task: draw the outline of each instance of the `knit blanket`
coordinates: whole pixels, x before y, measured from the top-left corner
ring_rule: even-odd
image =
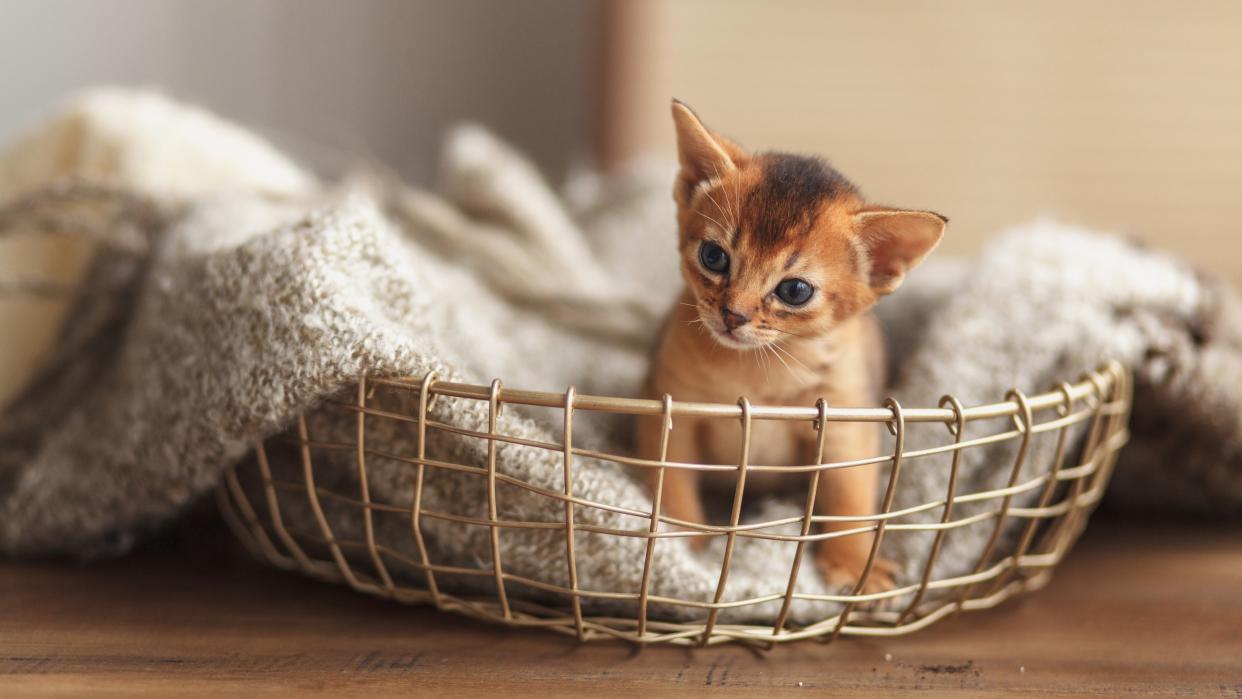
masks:
[[[137,133],[98,129],[98,101],[76,101],[39,131],[44,146],[21,140],[7,152],[64,163],[67,144],[46,136],[69,119],[82,149],[108,147],[129,171],[57,171],[14,192],[0,205],[0,238],[35,231],[90,238],[98,247],[40,370],[0,416],[0,551],[7,555],[119,553],[212,489],[257,443],[288,430],[300,414],[314,442],[351,443],[356,420],[329,404],[364,376],[437,376],[444,380],[486,384],[498,376],[510,387],[636,396],[660,319],[677,289],[670,168],[646,163],[611,176],[580,175],[562,196],[550,190],[525,159],[485,131],[467,126],[449,135],[436,191],[413,190],[389,176],[366,175],[328,184],[302,173],[291,160],[279,164],[280,181],[194,185],[193,173],[179,172],[177,192],[160,191],[142,164],[174,169],[186,140],[160,139],[186,120],[210,126],[194,131],[193,148],[209,152],[212,132],[238,129],[205,113],[143,93],[109,93],[109,110],[160,103],[169,128]],[[1116,358],[1135,371],[1134,436],[1117,469],[1112,500],[1147,511],[1235,514],[1242,503],[1242,308],[1231,290],[1156,252],[1053,222],[1038,222],[999,235],[975,261],[931,263],[881,306],[897,368],[890,392],[908,406],[933,406],[950,391],[967,404],[998,401],[1011,386],[1035,392]],[[647,521],[622,512],[650,510],[650,497],[634,476],[615,464],[582,458],[574,465],[573,493],[616,509],[577,508],[578,523],[613,529],[645,529]],[[578,532],[578,584],[585,590],[636,590],[642,577],[645,539]],[[675,537],[656,547],[651,594],[710,602],[720,576],[720,546],[699,553]],[[739,539],[725,600],[784,592],[792,546],[783,541]],[[560,529],[505,530],[502,566],[511,573],[551,584],[568,585]],[[488,529],[429,519],[422,524],[431,557],[439,563],[487,569],[491,564]],[[426,508],[467,517],[487,517],[487,496],[481,479],[429,468],[422,496]],[[496,472],[544,490],[563,490],[562,455],[507,443],[496,448]],[[560,412],[508,407],[496,418],[498,433],[551,444],[561,440]],[[368,461],[370,498],[408,506],[415,486],[409,463],[376,457]],[[564,507],[527,489],[501,485],[495,501],[500,519],[559,522]],[[963,460],[960,490],[1001,487],[1014,445],[998,443]],[[429,459],[484,466],[489,458],[485,441],[433,430],[426,441]],[[937,573],[968,572],[991,528],[964,526],[946,538]],[[574,443],[623,454],[628,437],[625,423],[584,413],[575,425]],[[897,506],[933,501],[945,491],[946,470],[930,460],[903,475]],[[316,453],[316,481],[325,488],[357,493],[357,466],[351,452]],[[488,405],[477,401],[436,399],[429,418],[469,430],[488,430]],[[372,419],[367,447],[388,454],[414,454],[414,430]],[[927,540],[893,536],[885,552],[914,581],[925,565]],[[416,557],[407,517],[378,518],[373,535],[387,547]],[[325,501],[323,511],[338,539],[364,537],[356,508]],[[271,467],[279,479],[298,480],[297,454],[272,441]],[[283,515],[291,530],[317,531],[315,512],[293,497]],[[772,519],[801,505],[772,498],[749,516]],[[832,604],[797,602],[792,620],[831,614]],[[810,568],[799,579],[799,592],[832,593]],[[780,602],[747,608],[744,619],[772,621]],[[586,600],[587,612],[629,611],[625,604]],[[260,152],[248,146],[231,153],[237,172]],[[910,447],[944,437],[912,429]],[[0,155],[0,184],[13,160]],[[652,616],[685,615],[653,605]],[[266,162],[284,158],[262,145]]]

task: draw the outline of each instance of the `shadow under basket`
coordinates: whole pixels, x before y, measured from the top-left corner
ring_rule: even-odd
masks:
[[[433,605],[438,609],[506,625],[550,629],[584,640],[618,638],[631,642],[700,645],[739,641],[763,647],[799,639],[833,640],[841,635],[889,636],[910,633],[960,611],[988,609],[1013,596],[1041,588],[1079,536],[1108,483],[1118,451],[1125,442],[1132,391],[1129,373],[1115,362],[1034,397],[1011,390],[1000,403],[967,407],[948,395],[935,407],[903,407],[891,398],[876,408],[766,406],[647,400],[507,389],[498,380],[489,386],[442,382],[433,375],[408,379],[362,378],[356,389],[317,408],[318,414],[335,414],[349,436],[311,439],[306,415],[289,432],[257,446],[254,455],[228,473],[216,492],[220,506],[233,531],[254,555],[274,565],[396,601]],[[878,513],[853,519],[816,511],[814,492],[824,470],[860,466],[859,461],[786,467],[746,463],[752,425],[768,420],[801,421],[816,432],[822,456],[825,424],[862,421],[887,426],[886,451],[867,462],[884,466]],[[626,530],[583,523],[582,513],[592,508],[620,511],[616,503],[598,502],[573,493],[573,471],[585,458],[654,474],[655,495],[649,511],[625,510],[636,524]],[[709,536],[724,542],[715,593],[704,600],[678,599],[652,592],[653,555],[662,538]],[[660,488],[667,469],[731,469],[736,481],[727,523],[693,524],[661,515]],[[815,574],[803,561],[824,537],[873,531],[870,559],[858,586],[835,595],[808,595],[797,588],[797,576]],[[661,459],[641,460],[628,453],[605,453],[574,444],[574,415],[644,417],[664,421]],[[667,462],[668,431],[683,416],[733,422],[743,434],[740,463],[727,466]],[[789,548],[787,583],[761,599],[725,600],[736,543],[746,537],[777,539]],[[630,589],[587,589],[578,583],[583,536],[632,537],[642,575]],[[781,469],[805,473],[810,491],[798,516],[767,522],[742,518],[748,475]],[[564,580],[537,580],[503,569],[503,532],[538,528],[557,538]],[[918,531],[927,543],[918,575],[883,593],[861,594],[885,538]],[[497,450],[515,444],[556,459],[560,490],[525,484],[497,469]],[[424,483],[436,470],[474,481],[483,500],[470,516],[430,508],[424,501]],[[948,471],[945,491],[918,505],[895,508],[903,464],[931,456]],[[488,542],[470,564],[437,562],[426,533],[433,519],[436,527],[473,527]],[[977,563],[964,574],[940,575],[934,566],[947,533],[965,526],[984,528]],[[561,443],[531,440],[500,431],[497,418],[505,405],[552,414],[563,429]],[[984,464],[1002,487],[963,488],[963,455],[1007,443],[1006,460]],[[377,458],[401,468],[413,495],[404,503],[381,502],[375,482]],[[547,515],[535,522],[506,517],[498,502],[513,487],[546,500]],[[440,422],[428,410],[439,400],[468,401],[486,416],[486,429]],[[427,457],[436,432],[478,440],[483,459]],[[411,434],[409,454],[376,450],[371,434],[387,423]],[[732,623],[726,612],[750,604],[778,609],[770,623]],[[830,615],[796,622],[790,606],[806,598],[837,603]],[[350,471],[348,485],[325,477],[324,449],[333,449]],[[943,436],[935,445],[912,448],[906,440],[917,422]],[[380,536],[379,517],[400,518],[400,546]],[[359,523],[348,532],[333,526],[333,516],[345,511]],[[659,609],[694,608],[695,619],[671,619]],[[405,395],[402,409],[376,399],[384,390]],[[823,523],[850,521],[855,528],[826,533]],[[275,449],[289,456],[286,469],[276,469]],[[1056,447],[1028,449],[1035,438],[1049,440]]]

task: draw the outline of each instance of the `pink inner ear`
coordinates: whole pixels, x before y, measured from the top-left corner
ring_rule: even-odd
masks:
[[[860,236],[869,254],[870,260],[870,284],[879,293],[888,293],[898,288],[908,272],[916,266],[935,248],[942,236],[945,222],[940,216],[927,212],[869,212],[860,215]]]

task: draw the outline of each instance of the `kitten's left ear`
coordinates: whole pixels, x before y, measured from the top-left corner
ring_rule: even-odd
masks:
[[[694,190],[700,183],[725,175],[737,168],[738,161],[746,157],[741,148],[707,129],[697,116],[686,104],[674,99],[672,105],[672,113],[675,124],[680,168],[675,194],[679,203],[686,204]]]
[[[915,267],[935,248],[942,238],[948,219],[934,212],[883,209],[860,212],[853,217],[858,237],[867,253],[869,264],[868,272],[870,285],[878,294],[887,294],[896,290],[901,284],[906,274]]]

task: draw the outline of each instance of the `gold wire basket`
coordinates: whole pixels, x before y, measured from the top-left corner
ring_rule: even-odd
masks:
[[[891,398],[878,408],[787,407],[693,403],[634,399],[507,389],[498,380],[489,386],[442,382],[434,374],[416,379],[362,378],[352,400],[329,401],[326,409],[338,411],[357,438],[351,443],[315,441],[304,415],[288,434],[258,445],[253,456],[228,473],[217,492],[220,507],[235,533],[256,556],[274,565],[396,601],[434,605],[437,609],[513,626],[550,629],[586,640],[616,637],[630,642],[704,645],[738,640],[761,646],[806,638],[829,641],[841,635],[900,636],[961,611],[991,608],[1016,594],[1041,588],[1078,537],[1106,487],[1119,449],[1125,443],[1132,390],[1128,372],[1114,363],[1052,391],[1029,397],[1015,390],[1003,402],[969,407],[946,395],[935,408],[904,408]],[[796,626],[790,622],[791,603],[804,596],[795,586],[807,545],[830,536],[813,526],[835,518],[815,512],[815,489],[823,470],[861,465],[856,462],[803,465],[811,487],[795,534],[763,532],[768,522],[741,522],[747,474],[778,468],[739,462],[729,524],[695,525],[663,517],[658,484],[650,511],[628,513],[650,524],[634,531],[592,527],[574,516],[584,508],[617,508],[573,494],[575,458],[592,458],[644,469],[664,469],[705,467],[701,465],[637,459],[628,454],[604,453],[573,445],[575,411],[663,417],[666,436],[679,416],[734,421],[748,442],[754,420],[804,420],[819,430],[821,452],[825,423],[858,421],[888,425],[894,450],[872,461],[890,464],[880,512],[843,533],[874,531],[874,541],[863,578],[852,591],[831,598],[841,606],[834,615]],[[725,547],[715,594],[711,602],[661,597],[651,592],[653,552],[662,538],[690,535],[724,538]],[[723,602],[735,545],[739,537],[767,537],[795,543],[786,588],[761,599]],[[579,586],[575,542],[584,533],[645,538],[642,581],[635,589],[589,590]],[[507,573],[502,566],[503,531],[539,527],[562,532],[568,586]],[[880,593],[860,594],[887,533],[924,531],[931,542],[919,581]],[[486,483],[487,518],[430,510],[423,502],[424,480],[432,470],[449,470]],[[490,558],[470,567],[433,562],[423,530],[430,520],[490,530]],[[564,468],[564,491],[540,489],[497,472],[497,444],[519,444],[556,453]],[[942,454],[950,470],[945,494],[918,506],[893,509],[903,462],[935,454]],[[558,410],[563,421],[563,444],[542,443],[498,432],[496,418],[504,404]],[[1000,443],[1015,445],[1013,462],[989,465],[1008,474],[1004,487],[957,493],[963,452]],[[971,572],[941,578],[933,572],[946,532],[965,526],[989,526],[991,532]],[[372,500],[367,458],[403,461],[414,481],[412,502],[390,503]],[[487,466],[428,458],[427,432],[438,430],[487,441]],[[497,481],[545,497],[553,521],[506,521],[499,516]],[[432,400],[480,401],[489,416],[486,432],[438,422],[427,413]],[[327,449],[350,454],[357,471],[356,488],[344,493],[318,482],[315,454]],[[395,422],[416,433],[414,454],[389,454],[370,447],[368,433],[380,422]],[[404,552],[377,537],[373,519],[380,513],[405,517],[414,546]],[[720,622],[721,610],[778,601],[781,610],[768,625]],[[338,536],[323,509],[329,501],[361,518],[361,538]],[[943,427],[944,443],[921,449],[906,448],[908,427],[917,422]],[[312,514],[318,531],[299,530],[282,516],[292,499]],[[638,610],[633,616],[587,613],[583,605],[602,600],[627,602]],[[268,454],[276,439],[293,454],[293,471],[275,476]],[[650,610],[680,606],[699,609],[706,617],[692,621],[661,619]],[[376,406],[376,390],[406,393],[408,411]],[[465,577],[488,584],[467,593],[444,580]],[[1032,437],[1045,434],[1055,441],[1055,450],[1029,450]],[[954,516],[967,503],[987,506],[969,516]],[[539,600],[511,592],[514,585],[539,591]],[[977,423],[1000,422],[1001,427],[980,434]],[[1048,463],[1031,465],[1035,452],[1048,455]]]

